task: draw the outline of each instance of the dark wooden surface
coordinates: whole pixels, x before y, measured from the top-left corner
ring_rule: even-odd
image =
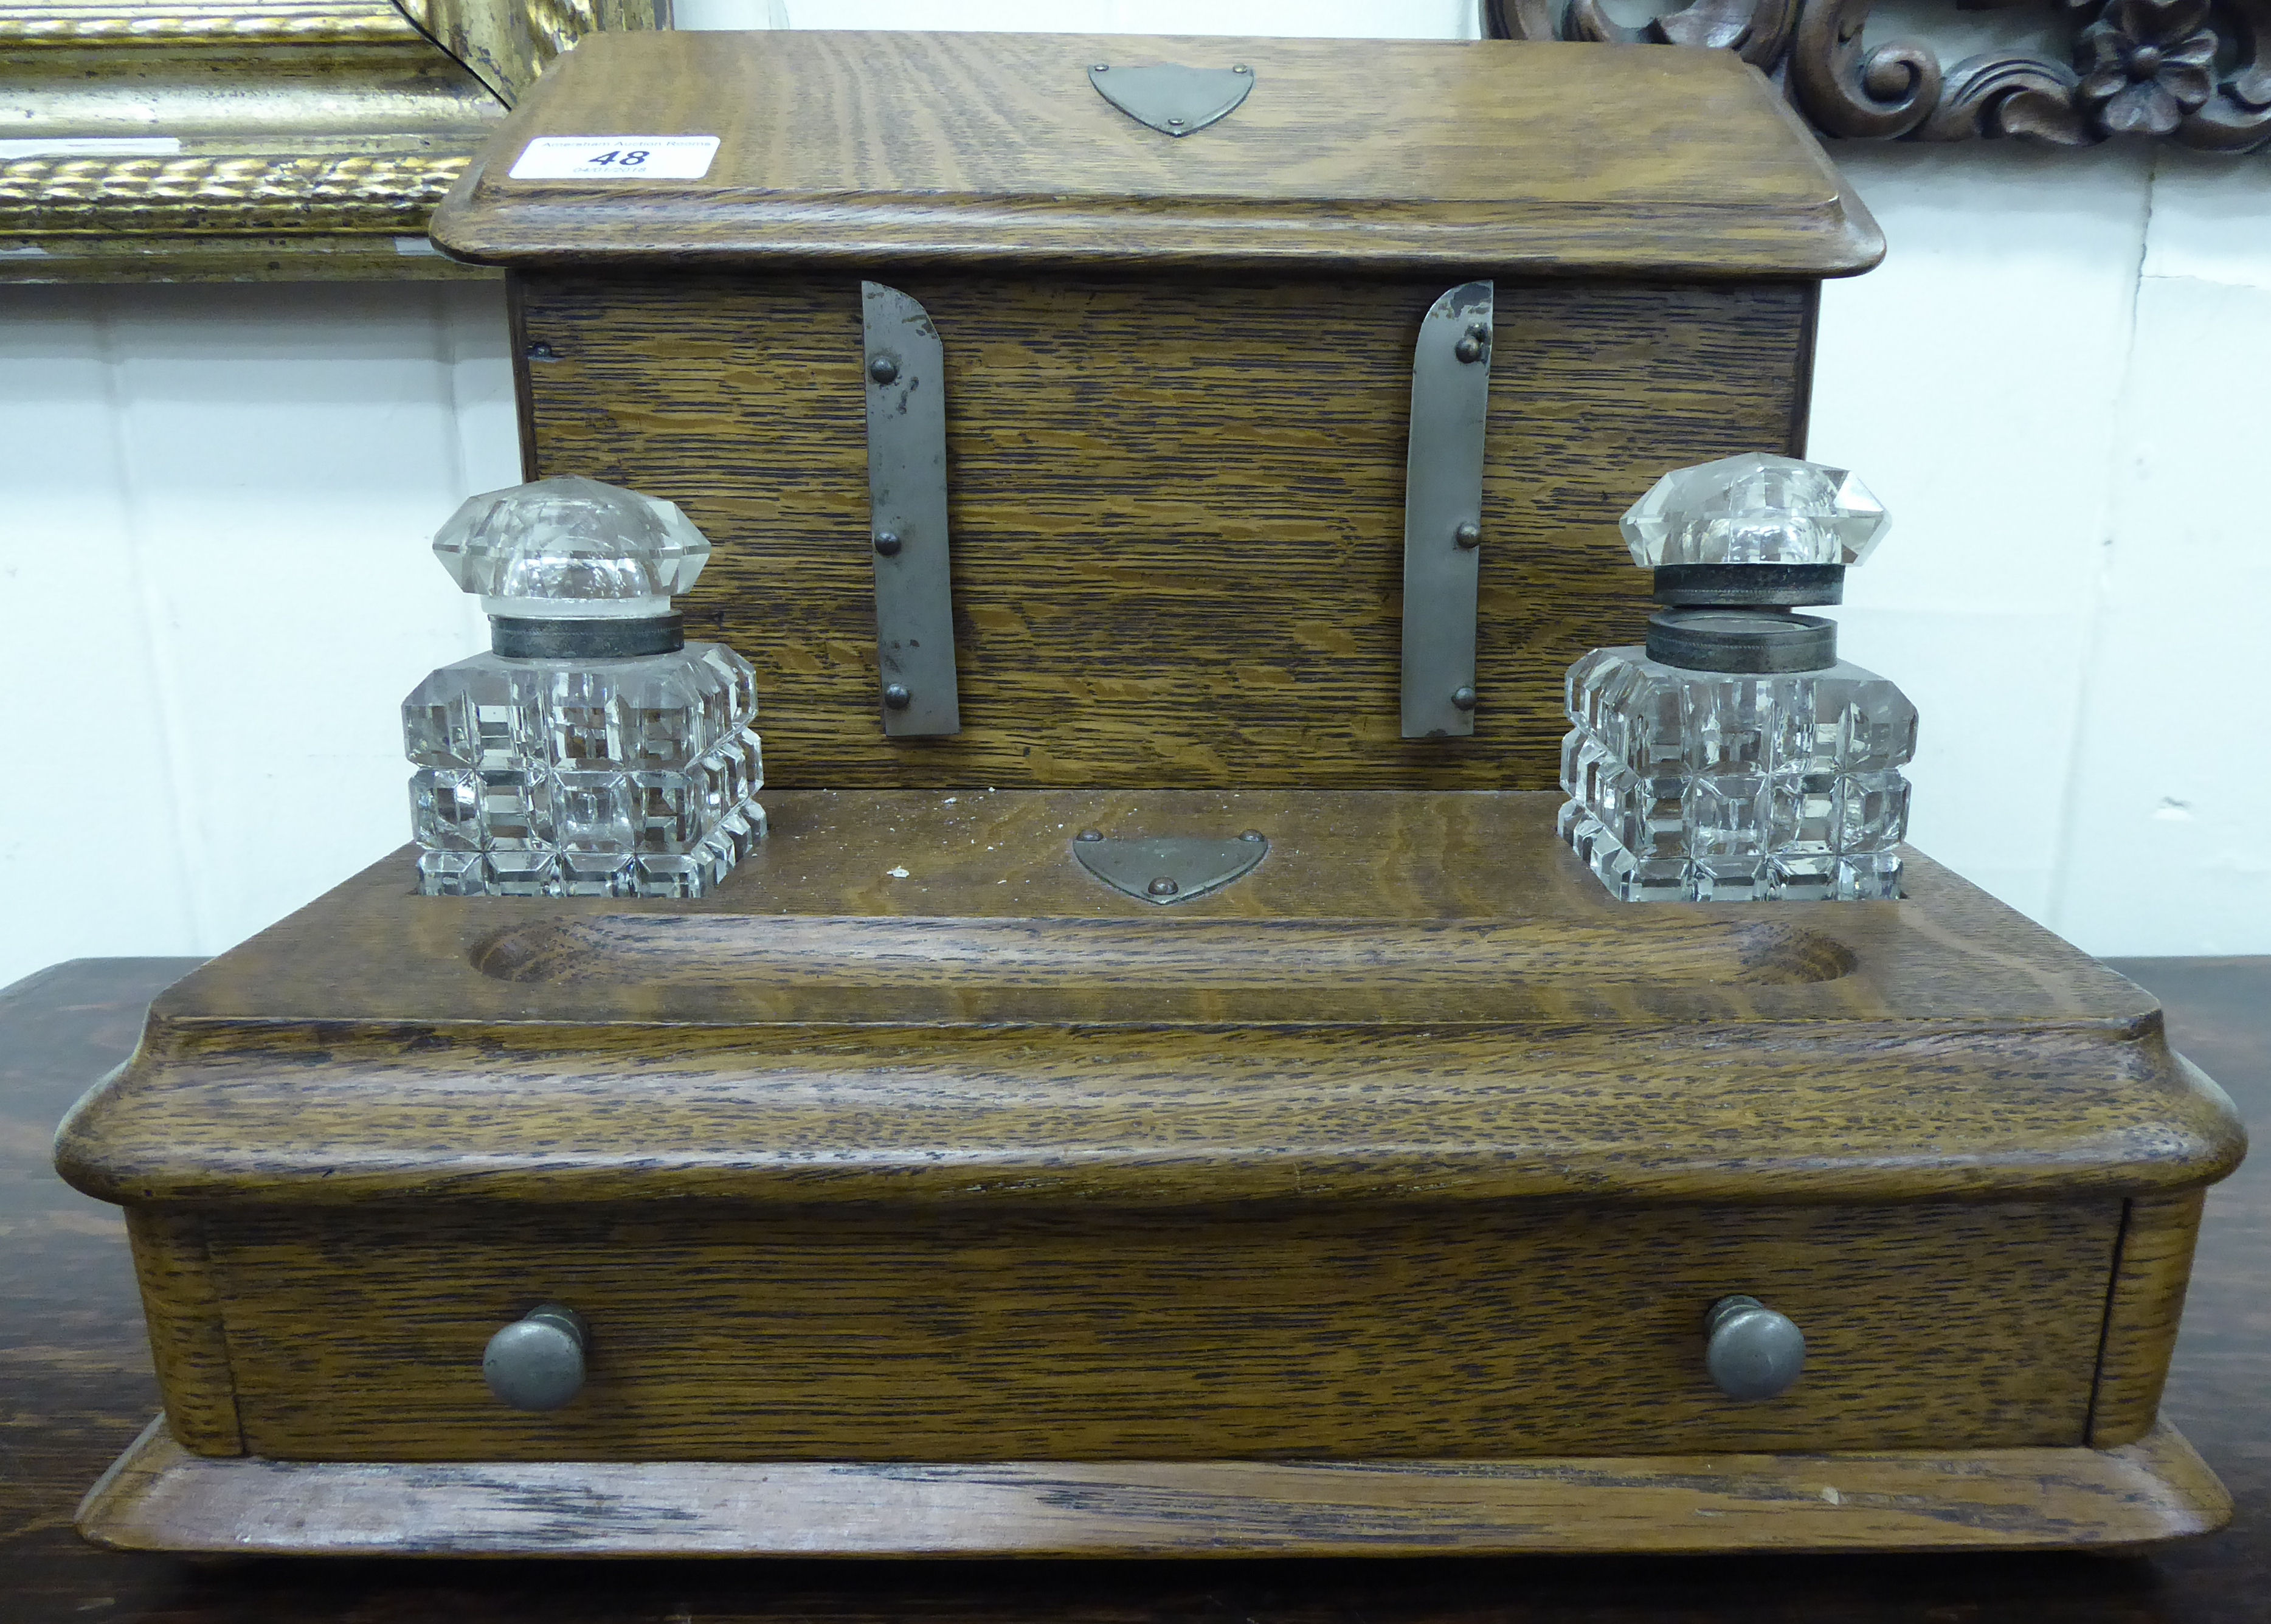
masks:
[[[2250,1166],[2213,1192],[2164,1414],[2188,1432],[2234,1493],[2239,1513],[2227,1532],[2148,1558],[1916,1558],[1153,1563],[656,1564],[209,1562],[101,1554],[79,1545],[69,1524],[75,1500],[139,1430],[153,1406],[154,1386],[119,1215],[63,1188],[47,1166],[50,1128],[78,1091],[127,1053],[145,999],[187,963],[115,960],[60,965],[0,996],[0,1620],[1250,1620],[1256,1624],[1368,1620],[1827,1620],[1963,1624],[1975,1620],[2262,1620],[2271,1592],[2271,1356],[2260,1283],[2271,1260],[2271,1159]],[[2271,1121],[2271,960],[2193,960],[2123,965],[2168,1002],[2175,1041],[2228,1087],[2253,1122]]]

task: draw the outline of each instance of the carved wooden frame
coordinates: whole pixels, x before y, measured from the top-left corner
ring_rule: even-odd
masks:
[[[484,275],[438,256],[425,241],[426,219],[495,124],[547,63],[585,34],[604,28],[668,26],[667,0],[0,0],[0,281],[276,279]]]
[[[1614,22],[1597,0],[1485,0],[1487,32],[1498,38],[1667,43],[1731,48],[1783,84],[1795,108],[1824,136],[1944,141],[2020,134],[2061,145],[2087,146],[2116,135],[2151,136],[2209,152],[2240,153],[2271,145],[2271,0],[2049,0],[2074,33],[2069,60],[2022,51],[1989,52],[1945,64],[1929,42],[1905,40],[1865,48],[1862,32],[1874,0],[1698,0],[1636,28]],[[1974,11],[2042,3],[2038,0],[1958,0]]]

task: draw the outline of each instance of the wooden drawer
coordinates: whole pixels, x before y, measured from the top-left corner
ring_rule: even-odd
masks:
[[[2122,1208],[2105,1202],[1732,1209],[1517,1205],[1246,1211],[771,1210],[662,1202],[638,1208],[449,1207],[246,1211],[215,1218],[209,1238],[245,1449],[272,1457],[347,1459],[1000,1459],[1411,1458],[2082,1444]],[[480,1365],[490,1333],[544,1300],[574,1306],[592,1327],[588,1382],[570,1406],[546,1415],[510,1412],[488,1393]],[[1808,1336],[1806,1374],[1782,1399],[1737,1404],[1714,1389],[1702,1369],[1701,1320],[1710,1301],[1741,1291],[1794,1316]]]

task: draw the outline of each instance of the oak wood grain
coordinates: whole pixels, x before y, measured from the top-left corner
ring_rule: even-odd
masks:
[[[1293,1199],[1617,1199],[1741,1203],[2115,1198],[2195,1188],[2228,1173],[2243,1144],[2227,1102],[2177,1064],[2147,995],[1919,856],[1903,903],[1657,909],[1614,904],[1552,835],[1552,796],[1389,793],[919,793],[775,796],[774,835],[717,896],[699,905],[413,897],[398,855],[201,972],[158,1005],[141,1056],[63,1128],[59,1165],[82,1188],[126,1201],[342,1203],[434,1195],[543,1203],[685,1196],[784,1203],[1189,1205]],[[1043,935],[1106,919],[1150,967],[1141,979],[1101,957],[1086,982],[1063,961],[1038,986],[904,964],[876,990],[766,979],[766,933],[866,915],[948,939],[1012,919]],[[1268,831],[1270,857],[1225,891],[1169,911],[1120,895],[1078,868],[1071,837],[1091,822],[1116,830]],[[1851,965],[1831,978],[1656,981],[1572,975],[1551,942],[1562,931],[1573,952],[1613,920],[1642,964],[1712,929],[1760,930],[1768,966],[1802,933],[1801,964]],[[1338,939],[1395,920],[1490,924],[1439,962],[1384,928],[1376,988],[1351,965],[1340,1009],[1314,980],[1256,970],[1255,942]],[[664,934],[634,974],[497,975],[515,931],[614,920]],[[670,965],[666,920],[712,933]]]
[[[2178,1337],[2206,1191],[2136,1198],[2126,1203],[2112,1288],[2108,1302],[2104,1345],[2090,1417],[2089,1442],[2101,1448],[2127,1443],[2143,1435],[2157,1419],[2169,1360]]]
[[[465,1466],[212,1461],[185,1455],[155,1426],[86,1498],[80,1519],[94,1538],[114,1546],[279,1554],[553,1553],[583,1555],[769,1554],[1127,1556],[1259,1553],[1300,1556],[1611,1552],[1639,1553],[2121,1547],[2209,1532],[2230,1516],[2230,1498],[2183,1438],[2164,1427],[2122,1449],[2040,1449],[1900,1454],[1748,1455],[1457,1463],[1024,1464],[927,1467],[534,1463]],[[1119,1562],[1091,1583],[1125,1598],[1131,1570]]]
[[[1443,930],[1466,942],[1439,979],[1469,986],[1490,974],[1527,1022],[1901,1020],[2130,1025],[2153,1019],[2150,995],[1919,853],[1908,853],[1907,903],[1634,906],[1615,902],[1552,831],[1560,796],[1540,793],[1125,792],[766,792],[771,831],[711,896],[694,902],[593,898],[417,898],[408,850],[391,855],[190,978],[160,1005],[160,1028],[179,1019],[634,1022],[735,1027],[781,1018],[772,991],[719,965],[761,963],[767,943],[812,930],[1023,930],[1070,941],[1083,920],[1109,925],[1121,952],[1212,974],[1277,926],[1289,942],[1314,934],[1350,951],[1351,928],[1376,928],[1384,945]],[[1232,886],[1164,908],[1106,886],[1076,860],[1076,837],[1088,827],[1119,837],[1268,835],[1269,856]],[[620,930],[639,943],[628,978],[563,946]],[[1640,972],[1620,971],[1609,940],[1621,940]],[[902,985],[925,980],[920,964],[890,972]],[[1118,1024],[1102,1004],[1077,1011],[1083,1019]],[[1670,968],[1687,953],[1702,957],[1701,971]],[[1121,988],[1128,975],[1098,973],[1098,987]],[[942,987],[961,980],[951,967],[929,979]],[[383,978],[364,972],[374,957],[391,965]],[[1281,989],[1311,972],[1289,967]]]
[[[1874,225],[1764,79],[1730,55],[1488,42],[798,32],[600,36],[585,41],[540,80],[434,217],[435,240],[453,254],[488,263],[524,264],[562,259],[752,264],[982,262],[1215,268],[1298,262],[1392,272],[1423,266],[1709,275],[1840,275],[1868,268],[1883,252]],[[1087,79],[1090,64],[1118,61],[1249,66],[1255,88],[1230,118],[1182,140],[1144,128],[1108,105]],[[514,182],[508,173],[532,137],[629,132],[718,135],[721,144],[704,177],[666,182]]]
[[[148,1047],[137,1077],[81,1106],[59,1141],[65,1176],[89,1192],[129,1201],[334,1203],[437,1196],[540,1203],[696,1196],[788,1204],[893,1201],[949,1206],[1078,1201],[1139,1207],[1311,1197],[1382,1200],[1418,1188],[1461,1203],[1582,1197],[1765,1203],[2079,1196],[2188,1189],[2224,1175],[2242,1151],[2223,1106],[2170,1062],[2154,1034],[2016,1032],[1980,1026],[1847,1022],[1828,1032],[1769,1023],[1738,1047],[1708,1027],[1632,1024],[1609,1034],[1591,1029],[1101,1028],[786,1026],[740,1032],[561,1024],[456,1032],[428,1024],[272,1029],[255,1023],[201,1024]]]
[[[2164,1407],[2233,1492],[2238,1509],[2230,1527],[2126,1561],[1936,1549],[1928,1555],[1601,1557],[1446,1561],[1440,1556],[1273,1561],[800,1561],[786,1552],[766,1562],[483,1561],[246,1562],[94,1549],[71,1531],[72,1506],[152,1416],[154,1388],[123,1225],[116,1211],[64,1188],[48,1166],[48,1128],[89,1084],[128,1056],[145,1002],[189,962],[107,960],[65,965],[0,995],[0,1206],[11,1242],[0,1250],[0,1398],[6,1405],[10,1471],[0,1474],[0,1556],[13,1624],[77,1624],[91,1616],[168,1624],[352,1617],[366,1624],[627,1624],[680,1614],[720,1624],[967,1624],[973,1619],[1106,1624],[1234,1617],[1266,1624],[1657,1624],[1666,1619],[1752,1624],[1942,1624],[1950,1618],[2030,1624],[2258,1624],[2271,1570],[2271,1349],[2253,1328],[2271,1235],[2271,1163],[2252,1162],[2211,1194]],[[2271,960],[2118,960],[2115,966],[2168,1002],[2171,1039],[2217,1076],[2256,1124],[2267,1120]],[[456,1501],[445,1520],[506,1519],[525,1486],[504,1484],[495,1497]],[[197,1485],[194,1503],[215,1505],[222,1486]],[[399,1523],[384,1502],[359,1521]],[[1920,1538],[1953,1526],[1926,1514]],[[287,1491],[309,1494],[296,1465]]]
[[[1305,1204],[1290,1211],[918,1211],[901,1205],[803,1211],[656,1201],[599,1211],[423,1206],[250,1210],[216,1219],[213,1246],[247,1449],[266,1457],[352,1460],[1106,1460],[1505,1458],[1774,1449],[1960,1449],[2082,1444],[2120,1211],[2111,1200],[2080,1205],[1975,1203],[1875,1210]],[[570,1305],[591,1326],[590,1375],[573,1403],[544,1415],[509,1411],[485,1387],[481,1352],[493,1332],[543,1300]],[[1703,1367],[1703,1319],[1711,1302],[1739,1291],[1776,1305],[1807,1332],[1806,1373],[1782,1399],[1741,1405],[1717,1392]]]
[[[862,1003],[871,1017],[906,1018],[893,995],[919,989],[1021,995],[1109,980],[1121,998],[1144,1004],[1122,1018],[1151,1018],[1166,1010],[1211,1019],[1235,1017],[1220,1000],[1239,994],[1272,1000],[1266,1018],[1288,1019],[1287,995],[1307,989],[1334,999],[1297,1018],[1345,1020],[1484,1019],[1504,981],[1781,985],[1832,980],[1854,968],[1852,953],[1828,937],[1766,920],[1680,917],[1645,934],[1574,922],[1251,920],[989,919],[604,914],[509,927],[480,945],[473,963],[484,973],[510,982],[602,987],[664,977],[736,1002],[776,1018],[811,1018],[817,1000]],[[953,1013],[967,1020],[1003,1006],[975,999]],[[1431,983],[1451,994],[1441,1005],[1418,1002]],[[1178,1009],[1173,994],[1194,995]]]
[[[894,283],[923,302],[944,340],[953,597],[963,732],[948,739],[887,739],[879,722],[858,278],[837,275],[596,277],[585,271],[522,277],[517,299],[532,469],[623,483],[680,503],[717,548],[685,610],[690,633],[726,641],[756,667],[770,780],[778,787],[1161,786],[1545,789],[1557,781],[1566,667],[1590,647],[1637,642],[1648,612],[1649,574],[1633,566],[1615,522],[1666,468],[1751,450],[1798,450],[1816,288],[1791,279],[1732,285],[1500,281],[1482,510],[1476,734],[1460,741],[1404,741],[1398,719],[1405,482],[1413,342],[1442,281],[1211,280],[908,273]]]
[[[1551,796],[1272,792],[1228,797],[1129,793],[787,795],[775,836],[733,887],[699,905],[489,907],[409,895],[398,860],[197,976],[156,1012],[141,1057],[65,1124],[59,1163],[83,1188],[205,1210],[226,1285],[219,1312],[249,1449],[310,1457],[1053,1458],[1312,1453],[1347,1458],[1699,1448],[2081,1443],[2099,1360],[2143,1368],[2166,1357],[2159,1325],[2106,1312],[2121,1203],[2219,1178],[2239,1152],[2228,1102],[2169,1054],[2149,998],[1921,860],[1899,905],[1632,910],[1610,903],[1550,837]],[[1723,1237],[1797,1303],[1822,1278],[1860,1291],[1820,1313],[1896,1360],[1776,1419],[1680,1414],[1701,1307],[1746,1285],[1712,1262]],[[1185,915],[1121,897],[1078,870],[1068,830],[1233,808],[1277,841],[1255,875]],[[625,1400],[525,1433],[473,1380],[488,1332],[547,1295],[621,1326]],[[911,915],[839,818],[896,848],[935,853],[925,884],[994,913]],[[2052,1256],[2028,1251],[2023,1212],[2082,1222]],[[1593,1346],[1605,1328],[1649,1325],[1627,1367]],[[828,1376],[845,1346],[893,1349],[887,1369]],[[768,1349],[805,1402],[759,1403]],[[1092,1328],[1131,1318],[1152,1340],[1099,1347]],[[1392,1292],[1340,1260],[1396,1260]],[[1617,971],[1613,915],[1638,969]],[[357,983],[347,961],[399,967]],[[1392,898],[1385,921],[1351,903]]]
[[[127,1227],[153,1352],[175,1437],[201,1455],[241,1454],[242,1443],[228,1350],[208,1254],[205,1223],[193,1214],[139,1206],[127,1212]]]

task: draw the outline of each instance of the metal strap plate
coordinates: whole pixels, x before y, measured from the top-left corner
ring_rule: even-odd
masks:
[[[1401,733],[1406,738],[1469,736],[1473,730],[1482,487],[1495,285],[1478,280],[1450,289],[1433,304],[1423,321],[1415,354],[1408,450],[1402,649]]]
[[[947,503],[942,344],[923,306],[905,294],[875,282],[863,282],[864,372],[881,706],[885,732],[892,737],[954,734],[960,727],[951,600]]]

